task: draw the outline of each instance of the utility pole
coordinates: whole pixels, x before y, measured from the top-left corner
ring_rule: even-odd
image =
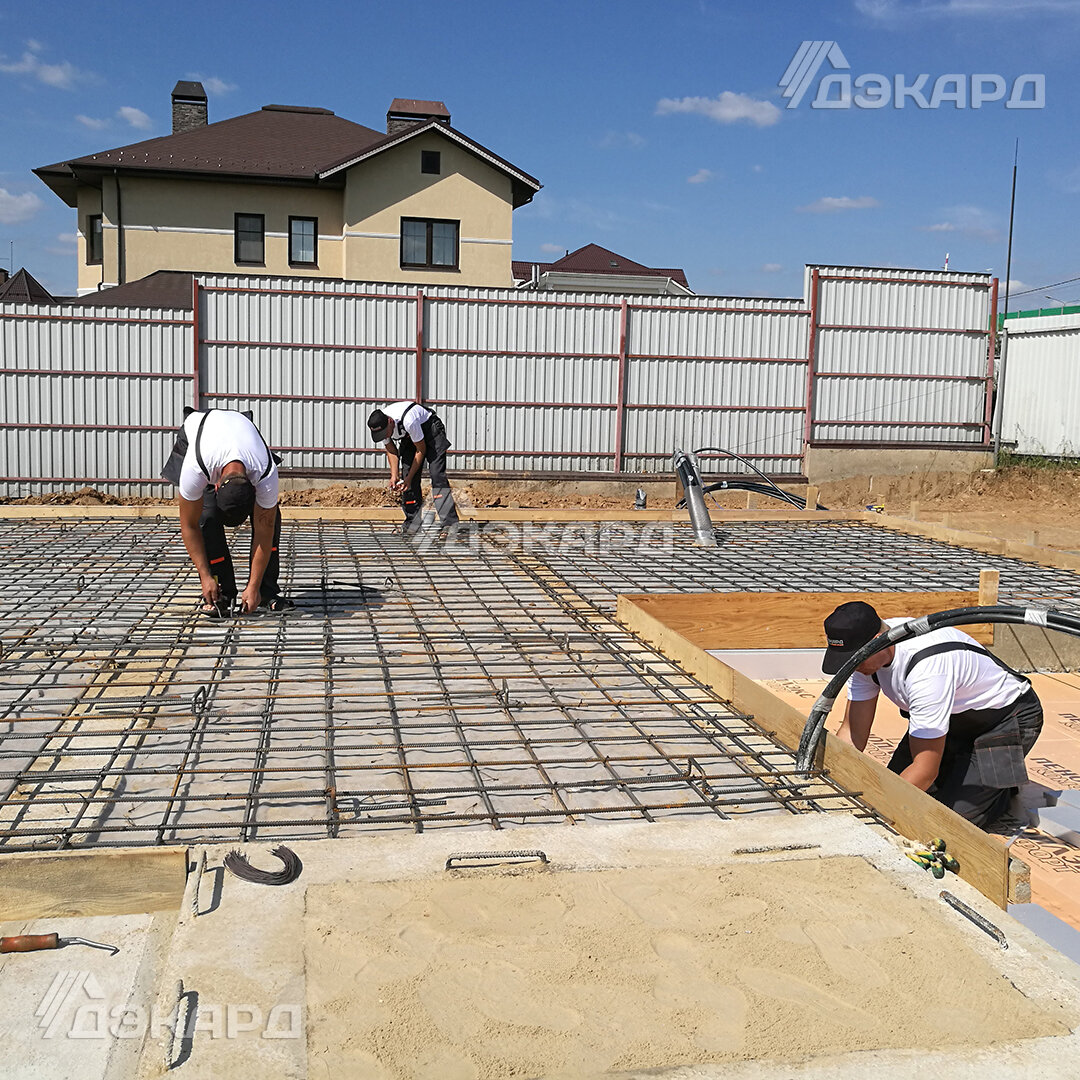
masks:
[[[1014,147],[1014,160],[1012,179],[1006,273],[1006,280],[1000,351],[996,389],[996,401],[994,435],[994,463],[996,468],[1000,460],[1002,415],[1004,404],[1004,396],[1008,339],[1007,317],[1009,309],[1014,222],[1018,153],[1018,137]],[[993,318],[997,320],[997,312],[993,312]]]

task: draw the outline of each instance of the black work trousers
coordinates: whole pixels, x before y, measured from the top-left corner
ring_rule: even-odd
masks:
[[[219,513],[216,500],[216,491],[213,485],[208,485],[203,491],[203,510],[199,524],[211,572],[217,580],[223,599],[232,600],[238,595],[234,569],[225,534],[225,528]],[[279,558],[278,551],[281,529],[281,512],[277,508],[271,554],[260,587],[260,592],[264,600],[278,596]],[[253,513],[251,519],[252,535],[252,549],[249,555],[249,563],[254,550],[254,525]]]
[[[1023,759],[1034,746],[1043,725],[1043,710],[1037,694],[1031,688],[1014,702],[1000,710],[955,714],[951,719],[938,776],[927,793],[979,827],[986,827],[1004,814],[1012,797],[1027,778]],[[893,754],[888,766],[891,771],[900,773],[913,762],[909,738],[906,733]]]
[[[431,482],[432,495],[441,525],[448,526],[456,524],[459,520],[452,492],[445,473],[447,451],[451,446],[440,418],[433,413],[422,426],[425,446],[425,458]],[[402,508],[405,516],[407,529],[419,527],[422,504],[421,469],[417,470],[412,481],[402,494]],[[402,479],[407,474],[415,458],[416,448],[408,434],[402,436],[398,448]]]

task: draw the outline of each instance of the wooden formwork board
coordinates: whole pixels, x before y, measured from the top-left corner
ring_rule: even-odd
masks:
[[[1007,847],[851,745],[826,732],[820,766],[836,782],[849,791],[861,793],[861,798],[901,835],[920,844],[937,836],[946,839],[948,850],[960,862],[960,876],[998,906],[1005,908],[1009,902],[1025,902],[1030,896],[1028,867],[1017,860],[1010,860]],[[754,717],[754,722],[783,746],[796,750],[807,718],[767,688],[705,651],[625,594],[618,599],[617,620],[654,646],[658,652],[704,683],[739,710]]]
[[[957,591],[953,592],[794,592],[670,593],[626,594],[623,599],[648,613],[698,647],[709,650],[825,648],[823,620],[838,605],[851,601],[864,601],[873,605],[882,618],[911,617],[980,604],[979,592]],[[983,644],[993,644],[993,627],[986,623],[962,628]]]
[[[179,908],[184,892],[187,870],[187,848],[135,848],[114,850],[49,854],[21,853],[5,855],[0,859],[0,922],[29,919],[132,914]]]

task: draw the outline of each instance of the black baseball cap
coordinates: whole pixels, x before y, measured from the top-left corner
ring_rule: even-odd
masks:
[[[836,674],[848,659],[858,650],[881,632],[881,619],[873,606],[862,601],[852,601],[840,605],[823,621],[828,645],[822,660],[822,671],[829,675]]]
[[[223,523],[231,527],[239,526],[252,514],[255,503],[255,489],[245,474],[229,475],[219,484],[216,495],[217,506]]]
[[[392,422],[390,417],[381,410],[375,409],[369,416],[367,423],[374,441],[379,442],[385,441],[389,436]]]

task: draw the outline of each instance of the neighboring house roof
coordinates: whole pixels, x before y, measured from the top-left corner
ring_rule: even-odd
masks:
[[[77,205],[77,176],[116,170],[302,182],[337,182],[337,174],[372,153],[385,150],[424,131],[433,129],[453,139],[510,176],[514,182],[514,206],[528,201],[541,185],[535,179],[441,121],[421,121],[391,136],[346,120],[325,109],[295,106],[267,105],[260,110],[174,134],[164,136],[38,168],[32,171],[71,207]]]
[[[193,274],[189,272],[161,270],[132,282],[85,294],[69,302],[76,305],[157,308],[170,308],[191,310],[193,306]]]
[[[26,269],[22,268],[0,285],[0,303],[54,304],[54,298]]]
[[[690,289],[684,272],[681,268],[650,268],[595,244],[588,244],[551,263],[538,263],[514,260],[512,264],[512,273],[516,280],[530,280],[535,266],[539,275],[549,272],[564,273],[619,275],[659,277],[669,278],[688,289]]]

